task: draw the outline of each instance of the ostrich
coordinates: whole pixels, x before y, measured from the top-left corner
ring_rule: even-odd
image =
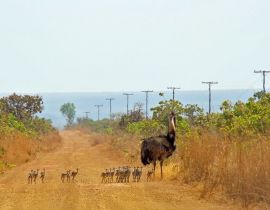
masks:
[[[42,182],[43,183],[44,183],[45,173],[45,169],[44,167],[42,172],[40,172],[40,178]]]
[[[106,182],[107,169],[104,170],[106,171],[101,173],[102,181],[101,180],[102,183]]]
[[[144,165],[148,164],[153,163],[154,167],[153,169],[155,174],[156,161],[160,161],[161,174],[161,178],[163,178],[162,165],[163,167],[163,161],[172,155],[176,148],[175,143],[175,133],[176,129],[175,126],[176,122],[175,118],[175,114],[172,112],[169,117],[169,120],[168,131],[167,135],[162,135],[148,138],[143,140],[141,147],[141,160]]]
[[[152,170],[148,171],[147,174],[147,182],[151,179],[152,175],[154,172],[153,168]]]
[[[34,170],[33,172],[33,176],[32,174],[34,182],[36,185],[36,180],[38,176],[39,172],[39,169],[37,169],[36,173]]]
[[[73,182],[78,173],[79,169],[77,167],[76,171],[72,171],[70,175],[71,177],[72,175],[72,180]]]
[[[32,184],[33,176],[34,172],[32,169],[28,175],[28,184],[32,183],[30,184]]]
[[[66,173],[62,173],[61,176],[61,180],[64,184],[64,179],[67,178],[67,182],[69,182],[70,178],[70,170],[67,170]]]

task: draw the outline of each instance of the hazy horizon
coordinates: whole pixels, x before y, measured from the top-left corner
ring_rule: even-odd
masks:
[[[18,91],[6,92],[0,92],[0,95],[7,94],[14,94],[12,93],[21,94],[77,94],[75,93],[84,94],[90,93],[97,94],[104,94],[109,93],[107,94],[114,93],[124,93],[128,92],[135,93],[141,93],[142,91],[143,90],[138,90],[120,91],[108,91],[104,90],[106,91],[75,91],[51,92],[22,92]],[[221,89],[213,87],[212,88],[211,90],[214,92],[217,91],[253,91],[255,92],[260,91],[263,89],[257,88],[253,88],[231,89]],[[174,91],[177,93],[180,92],[202,92],[207,91],[208,93],[208,87],[205,89],[196,89],[192,90],[182,89]],[[154,93],[172,93],[172,91],[166,89],[162,90],[158,90],[148,89],[149,90],[153,90]],[[266,92],[270,90],[266,88]]]

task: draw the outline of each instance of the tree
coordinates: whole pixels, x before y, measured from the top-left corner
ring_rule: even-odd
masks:
[[[174,111],[175,115],[177,120],[182,120],[182,115],[184,112],[184,108],[181,102],[174,100],[176,101],[170,100],[166,100],[164,101],[160,101],[158,106],[151,108],[151,111],[153,111],[153,119],[160,121],[163,125],[167,125],[168,123],[168,117],[171,112]]]
[[[133,109],[127,116],[126,114],[122,115],[120,120],[119,124],[121,127],[125,127],[129,124],[128,123],[138,122],[144,120],[144,113],[142,111],[143,104],[138,102],[136,103],[135,104]]]
[[[60,109],[61,113],[65,116],[63,117],[66,117],[67,122],[67,126],[71,126],[73,124],[75,117],[76,112],[76,108],[74,104],[72,103],[66,103],[62,105]]]
[[[188,118],[187,119],[190,125],[195,126],[203,126],[206,122],[206,118],[204,114],[204,110],[201,108],[196,104],[187,104],[184,109],[184,116]]]
[[[43,104],[42,97],[37,95],[36,96],[26,95],[18,95],[14,93],[15,94],[5,97],[1,98],[0,101],[1,106],[0,107],[0,111],[3,113],[12,114],[19,120],[23,122],[25,122],[33,119],[36,113],[41,113],[43,109]]]

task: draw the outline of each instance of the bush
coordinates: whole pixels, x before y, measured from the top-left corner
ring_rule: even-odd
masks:
[[[33,131],[37,133],[37,135],[45,135],[51,132],[55,131],[55,129],[52,125],[52,124],[51,120],[49,120],[42,118],[35,117],[34,119],[27,123],[27,127],[28,129]]]
[[[249,98],[248,102],[244,103],[239,101],[233,104],[229,101],[224,101],[221,106],[221,113],[218,113],[211,115],[208,121],[210,126],[214,126],[221,130],[225,131],[234,136],[248,136],[260,134],[265,134],[270,128],[270,94],[268,93],[264,94],[258,93],[253,97]]]
[[[107,120],[109,119],[104,119],[99,121],[95,121],[91,119],[87,118],[78,118],[77,121],[77,125],[73,126],[76,128],[78,128],[94,132],[111,134],[115,131],[114,130],[118,128],[118,123],[117,121]]]
[[[150,137],[152,135],[162,134],[163,129],[164,131],[164,127],[163,125],[158,122],[160,121],[154,120],[143,120],[143,121],[131,123],[129,123],[126,129],[128,133],[139,135],[145,138],[148,137]]]

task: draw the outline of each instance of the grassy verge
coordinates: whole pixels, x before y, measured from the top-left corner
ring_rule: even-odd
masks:
[[[56,149],[61,143],[61,138],[57,132],[51,132],[45,135],[41,136],[38,139],[16,132],[9,134],[0,137],[0,148],[1,152],[0,159],[0,173],[10,168],[27,162],[35,158],[38,152],[47,152]]]

